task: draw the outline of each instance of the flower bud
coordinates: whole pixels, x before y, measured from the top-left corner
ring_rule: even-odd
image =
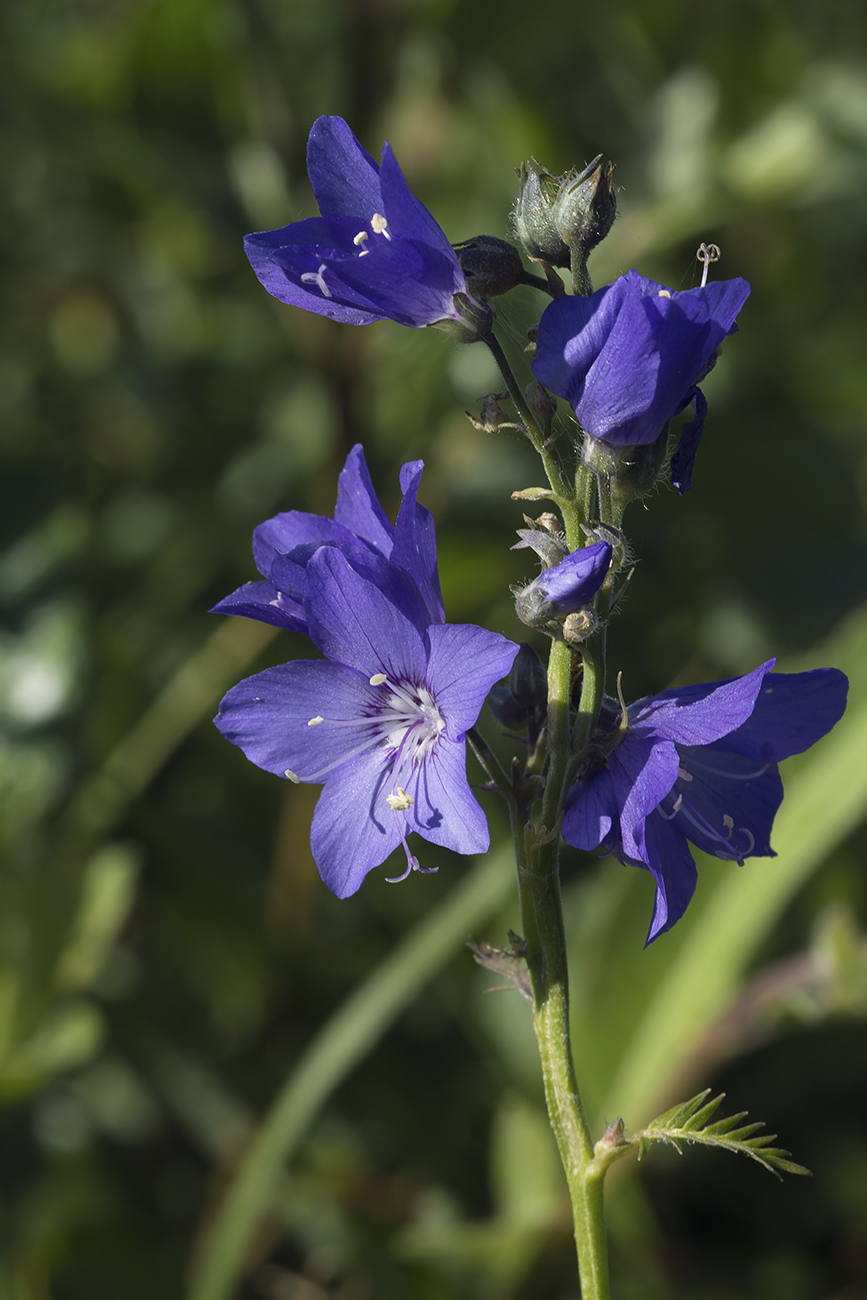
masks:
[[[466,280],[468,289],[475,297],[484,300],[506,293],[524,280],[525,272],[519,251],[509,242],[493,236],[481,235],[453,246]]]
[[[579,611],[571,614],[565,618],[562,629],[564,642],[572,646],[579,646],[585,641],[596,631],[599,621],[595,611],[588,606]]]
[[[616,198],[611,181],[615,164],[602,167],[600,154],[581,173],[571,171],[560,178],[533,161],[522,165],[519,172],[520,190],[514,214],[515,229],[528,255],[556,267],[568,267],[577,261],[583,266],[589,253],[611,229],[616,213]]]
[[[524,397],[533,413],[544,421],[551,421],[556,414],[557,408],[557,399],[536,380],[532,380],[527,386],[524,392]]]
[[[514,699],[526,709],[544,713],[547,707],[547,675],[545,667],[538,653],[528,643],[520,643],[518,654],[513,662],[508,679]]]
[[[545,570],[524,588],[516,591],[516,611],[519,618],[531,627],[543,629],[558,617],[575,613],[591,601],[601,586],[608,572],[613,549],[608,542],[601,542],[574,551],[558,564]]]
[[[511,732],[519,732],[527,729],[527,710],[518,703],[508,685],[500,683],[494,686],[488,694],[487,703],[490,710],[499,726]]]
[[[520,183],[519,195],[514,212],[515,230],[528,256],[558,267],[570,267],[570,250],[557,228],[553,214],[553,204],[557,189],[561,183],[559,178],[532,161],[521,165],[517,172]]]
[[[578,246],[588,252],[598,245],[611,229],[616,215],[616,199],[611,180],[616,166],[612,163],[603,168],[600,154],[577,176],[570,172],[564,179],[555,203],[554,219],[561,236],[570,248]]]
[[[515,731],[531,729],[535,732],[544,722],[547,709],[547,676],[545,667],[536,651],[526,643],[521,643],[506,682],[495,686],[488,695],[488,704],[497,721],[503,726]]]

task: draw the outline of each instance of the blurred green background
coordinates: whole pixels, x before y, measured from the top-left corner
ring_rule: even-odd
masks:
[[[661,491],[626,519],[640,564],[611,641],[629,696],[745,671],[773,652],[790,668],[835,662],[854,677],[849,719],[792,773],[774,861],[702,865],[700,894],[685,921],[643,954],[652,884],[608,861],[566,863],[579,1069],[598,1130],[622,1111],[631,1126],[699,1087],[725,1088],[728,1106],[765,1120],[815,1177],[778,1184],[759,1167],[713,1153],[657,1154],[611,1178],[612,1270],[621,1300],[857,1300],[867,1294],[867,1005],[864,949],[867,752],[865,272],[867,241],[867,10],[849,0],[693,0],[528,7],[511,0],[6,0],[0,19],[2,207],[0,670],[0,1300],[216,1300],[220,1294],[276,1300],[575,1300],[566,1196],[546,1128],[527,1008],[516,993],[486,994],[492,979],[462,949],[468,932],[499,945],[517,920],[506,853],[487,872],[457,858],[395,890],[376,872],[354,899],[338,903],[318,881],[306,841],[316,790],[285,786],[248,764],[209,723],[222,691],[249,672],[306,652],[305,641],[206,613],[215,601],[253,575],[250,530],[279,509],[331,510],[344,454],[361,439],[382,499],[393,515],[400,462],[424,457],[423,501],[436,513],[447,615],[518,636],[507,587],[527,574],[526,557],[508,552],[521,512],[508,496],[540,476],[517,436],[477,433],[463,417],[498,380],[484,351],[386,323],[352,331],[280,306],[260,289],[242,254],[242,234],[314,214],[303,161],[308,127],[319,113],[341,113],[375,157],[388,137],[412,186],[454,240],[508,232],[517,165],[532,154],[557,172],[602,153],[616,161],[620,219],[590,265],[598,285],[632,266],[679,289],[697,283],[697,242],[721,245],[720,274],[753,282],[739,331],[706,386],[711,412],[689,497]],[[259,1180],[237,1269],[215,1262],[250,1136],[320,1030],[353,993],[368,1013],[338,1021],[329,1071],[310,1076],[269,1180]],[[514,355],[542,305],[528,289],[499,311]]]

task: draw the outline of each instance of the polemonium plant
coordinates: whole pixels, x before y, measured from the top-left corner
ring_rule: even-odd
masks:
[[[485,399],[477,428],[518,430],[538,452],[546,483],[514,490],[514,499],[551,507],[519,529],[519,546],[536,550],[543,572],[514,589],[517,611],[537,642],[518,647],[495,630],[447,623],[438,577],[433,521],[418,501],[421,461],[402,466],[402,503],[393,526],[379,505],[360,447],[352,449],[341,476],[334,518],[288,511],[260,525],[253,539],[259,578],[220,602],[216,611],[254,617],[308,636],[321,657],[269,668],[228,691],[216,725],[250,760],[281,779],[322,785],[310,837],[322,879],[342,899],[355,893],[373,870],[402,851],[396,881],[420,867],[411,836],[430,841],[439,867],[448,853],[479,854],[488,846],[487,818],[465,771],[468,739],[481,766],[473,780],[503,797],[513,830],[523,931],[502,950],[477,950],[478,957],[518,985],[531,1003],[549,1114],[571,1196],[582,1300],[608,1300],[609,1290],[602,1185],[611,1163],[656,1141],[722,1143],[777,1171],[803,1172],[753,1126],[710,1120],[715,1103],[686,1102],[637,1132],[619,1117],[597,1138],[590,1130],[572,1060],[566,944],[559,878],[560,842],[644,868],[656,884],[648,944],[685,919],[697,876],[691,846],[757,873],[772,849],[773,823],[783,795],[778,763],[820,741],[844,713],[847,683],[840,671],[776,673],[772,659],[738,679],[665,689],[627,707],[608,667],[607,628],[614,609],[626,612],[634,557],[623,527],[626,508],[669,477],[681,493],[688,487],[706,409],[699,385],[735,328],[751,287],[741,278],[706,282],[711,253],[702,245],[705,276],[698,288],[677,292],[632,270],[593,294],[586,256],[611,227],[617,208],[610,163],[558,178],[533,164],[523,167],[514,228],[541,275],[521,270],[519,250],[495,236],[478,236],[452,249],[436,221],[411,193],[387,144],[379,167],[340,118],[325,117],[313,125],[307,160],[322,216],[247,238],[247,254],[265,288],[286,303],[354,326],[386,318],[411,326],[439,325],[486,344],[497,358],[507,391]],[[257,1183],[247,1167],[225,1199],[210,1245],[194,1300],[227,1297],[254,1228]],[[517,283],[536,284],[553,300],[541,314],[530,378],[512,372],[485,300]],[[513,750],[502,766],[476,725],[486,697]],[[276,1179],[281,1152],[262,1141],[257,1169]],[[690,405],[695,417],[676,434],[668,426]],[[277,1099],[273,1131],[284,1133],[283,1099]],[[565,419],[556,411],[558,395],[572,407]],[[570,267],[571,295],[557,273]]]

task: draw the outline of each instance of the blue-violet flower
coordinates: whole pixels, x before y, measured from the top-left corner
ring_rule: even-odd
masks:
[[[498,634],[474,626],[433,624],[422,633],[372,582],[354,570],[339,549],[325,545],[307,563],[303,610],[310,637],[325,659],[282,664],[241,682],[224,697],[215,723],[259,767],[294,781],[324,784],[312,821],[311,847],[323,881],[341,898],[356,892],[367,873],[403,845],[407,874],[418,865],[406,842],[412,830],[436,845],[467,855],[485,851],[490,843],[485,815],[471,791],[465,772],[465,732],[475,723],[490,687],[507,673],[519,648]]]
[[[615,701],[606,700],[592,755],[567,798],[562,834],[567,843],[587,851],[602,846],[626,862],[649,869],[656,883],[655,903],[647,944],[681,918],[694,892],[697,873],[688,842],[714,856],[741,863],[749,856],[773,856],[769,834],[784,793],[777,765],[782,759],[806,750],[832,728],[844,713],[848,682],[843,672],[829,668],[794,674],[770,673],[775,661],[770,660],[742,678],[669,690],[629,705],[624,718]]]
[[[618,448],[653,443],[661,435],[668,420],[692,403],[696,416],[682,431],[679,446],[672,462],[672,481],[682,493],[690,486],[692,466],[706,415],[706,402],[696,384],[712,369],[722,340],[736,329],[736,318],[751,290],[745,279],[712,282],[687,291],[673,291],[633,270],[588,297],[566,296],[555,299],[544,311],[539,328],[537,357],[532,369],[541,383],[570,402],[584,431],[592,438]]]
[[[312,555],[322,546],[334,547],[343,553],[354,570],[378,586],[422,633],[430,624],[445,622],[437,565],[434,523],[431,514],[416,501],[423,461],[406,462],[399,473],[403,497],[395,526],[390,523],[375,494],[360,443],[355,445],[349,454],[339,479],[334,518],[297,511],[283,512],[254,529],[253,556],[264,581],[247,583],[217,604],[211,612],[242,615],[307,635],[308,631],[304,606],[307,565]]]
[[[490,310],[471,298],[457,257],[445,235],[428,210],[413,195],[387,142],[383,148],[382,165],[377,165],[341,117],[321,116],[313,125],[308,140],[308,172],[322,216],[245,237],[245,250],[255,273],[267,291],[279,300],[347,324],[360,325],[386,318],[413,327],[436,325],[460,330],[490,320]]]

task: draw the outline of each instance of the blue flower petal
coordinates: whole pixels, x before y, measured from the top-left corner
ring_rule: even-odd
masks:
[[[742,862],[747,856],[775,856],[769,842],[773,821],[783,799],[783,787],[776,764],[769,765],[725,748],[726,739],[713,745],[696,747],[678,746],[682,772],[676,785],[679,807],[670,814],[680,832],[704,852],[723,859]]]
[[[307,634],[307,627],[302,606],[286,597],[269,581],[247,583],[219,602],[208,612],[240,616],[262,621],[289,631]]]
[[[629,707],[630,730],[648,737],[658,736],[687,745],[704,745],[727,735],[747,720],[754,709],[763,681],[775,663],[773,658],[743,677],[726,681],[672,689]]]
[[[308,174],[323,218],[355,218],[362,212],[367,220],[382,207],[379,166],[361,144],[345,121],[337,116],[321,116],[314,123],[308,137],[307,158]]]
[[[338,494],[333,518],[358,538],[367,542],[385,556],[389,556],[394,542],[395,530],[379,502],[372,483],[361,444],[355,444],[348,456],[338,482]],[[413,462],[422,468],[424,462]]]
[[[657,813],[648,818],[645,836],[645,845],[648,861],[647,865],[656,883],[654,907],[645,947],[661,934],[672,927],[683,915],[694,893],[697,880],[697,871],[686,840]]]
[[[248,758],[258,766],[285,779],[288,770],[301,781],[324,782],[331,771],[346,762],[351,751],[371,748],[374,731],[365,722],[377,704],[377,693],[363,673],[339,663],[301,660],[273,667],[242,681],[224,696],[215,723],[224,736],[242,749]],[[311,725],[312,718],[325,717],[321,724]]]
[[[427,680],[436,690],[436,697],[447,717],[449,737],[454,740],[462,739],[464,732],[476,722],[483,701],[493,685],[508,673],[518,652],[518,647],[501,635],[473,625],[446,625],[428,627],[426,638],[430,647]]]
[[[773,673],[765,677],[752,714],[732,734],[726,737],[723,747],[765,763],[777,762],[805,751],[831,730],[844,714],[849,684],[845,674],[834,668],[824,668],[796,674]]]
[[[371,675],[384,672],[389,678],[406,678],[417,681],[424,681],[427,657],[421,635],[397,608],[372,584],[355,573],[343,555],[334,548],[321,548],[312,558],[308,566],[305,605],[310,637],[319,650],[327,657]]]
[[[334,773],[320,794],[311,824],[311,849],[324,883],[341,899],[355,893],[370,870],[382,864],[401,843],[401,835],[405,828],[403,814],[392,810],[384,800],[390,789],[388,771],[384,764],[384,751],[372,751],[346,763]]]

